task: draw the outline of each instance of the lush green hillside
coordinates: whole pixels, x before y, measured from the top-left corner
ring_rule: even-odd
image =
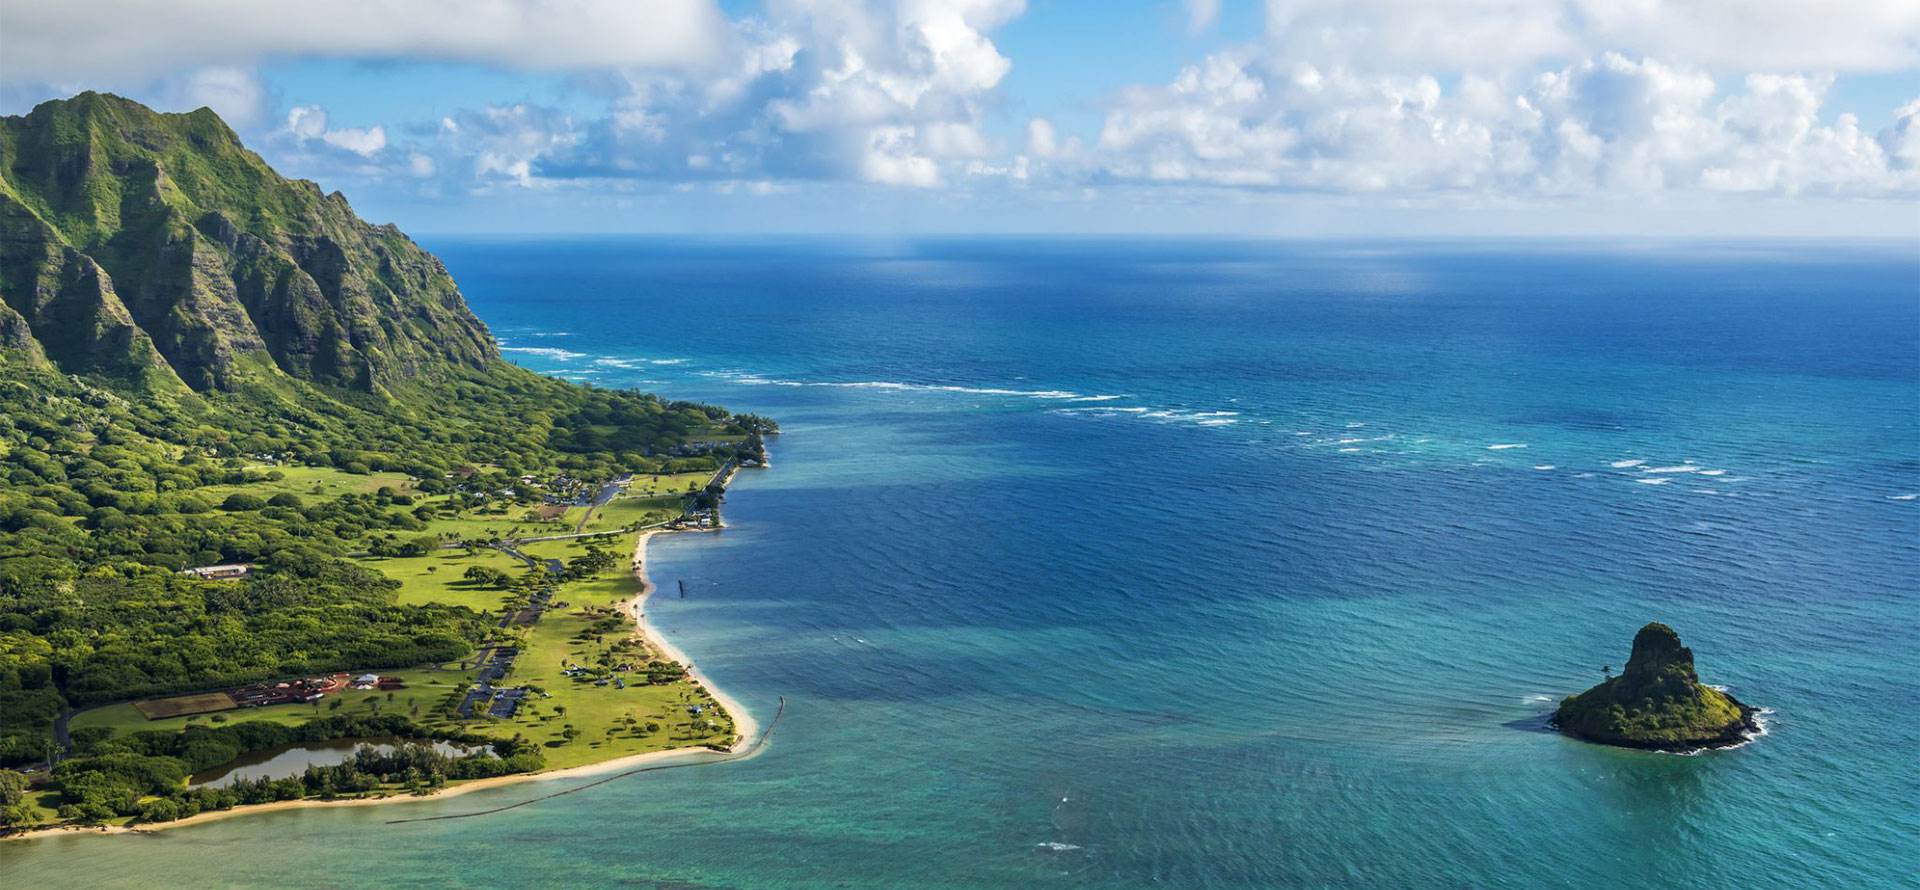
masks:
[[[0,259],[9,268],[4,297],[11,313],[0,326],[17,334],[23,320],[45,357],[67,371],[101,370],[120,376],[142,375],[160,387],[179,379],[197,390],[228,389],[273,371],[368,392],[423,374],[441,376],[448,368],[481,369],[498,354],[484,327],[467,309],[443,266],[392,226],[374,226],[356,218],[341,194],[324,195],[315,183],[280,178],[209,110],[167,116],[111,95],[85,93],[71,100],[47,103],[0,126]]]
[[[1656,748],[1684,748],[1737,742],[1750,727],[1751,711],[1730,696],[1699,683],[1691,650],[1682,645],[1676,632],[1665,625],[1651,622],[1636,633],[1628,664],[1620,676],[1610,678],[1583,693],[1565,698],[1555,718],[1562,731],[1588,740],[1629,747]]]
[[[0,764],[44,759],[54,716],[68,706],[298,674],[412,664],[465,657],[491,626],[467,606],[398,603],[399,583],[339,560],[348,552],[419,550],[519,517],[556,493],[571,494],[623,473],[709,472],[757,443],[771,423],[704,405],[573,385],[506,364],[440,263],[391,226],[373,226],[355,217],[342,197],[277,175],[208,110],[166,116],[117,97],[88,93],[0,120],[0,584]],[[209,581],[179,575],[180,568],[223,562],[257,565],[247,580]]]

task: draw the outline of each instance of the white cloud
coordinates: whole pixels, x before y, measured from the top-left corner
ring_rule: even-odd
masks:
[[[623,71],[607,85],[615,92],[609,117],[587,128],[578,142],[535,163],[535,174],[559,177],[625,177],[670,180],[851,179],[929,188],[997,149],[983,131],[983,97],[997,86],[1011,65],[986,35],[1024,9],[1018,0],[904,0],[875,3],[856,0],[772,0],[765,18],[739,22],[727,47],[732,64],[713,77],[694,77],[648,69]]]
[[[1028,122],[1026,152],[1030,155],[1040,158],[1049,158],[1055,155],[1059,149],[1056,129],[1052,123],[1044,118],[1033,118]]]
[[[233,127],[249,127],[265,119],[268,93],[253,70],[238,67],[216,66],[192,71],[179,80],[173,104],[190,109],[209,107]]]
[[[1719,71],[1789,70],[1886,71],[1920,66],[1920,4],[1907,0],[1852,0],[1840,5],[1827,0],[1699,0],[1267,0],[1268,36],[1281,57],[1366,70],[1493,71],[1575,60],[1613,51],[1632,57],[1648,56]]]
[[[1432,76],[1383,74],[1292,64],[1241,50],[1218,54],[1184,70],[1167,87],[1134,87],[1113,98],[1098,144],[1080,174],[1130,181],[1362,193],[1462,193],[1533,196],[1685,190],[1874,196],[1920,192],[1920,172],[1898,152],[1916,150],[1911,111],[1878,139],[1863,133],[1851,114],[1822,124],[1821,109],[1831,76],[1750,75],[1739,92],[1722,96],[1712,78],[1696,70],[1609,53],[1562,68],[1514,80],[1467,75],[1449,92]]]
[[[929,188],[943,184],[939,168],[932,159],[915,154],[915,134],[912,127],[875,127],[868,131],[868,145],[860,160],[860,175],[869,182]]]
[[[216,0],[129,5],[74,0],[9,13],[0,48],[7,78],[166,70],[144,94],[174,108],[210,105],[235,124],[270,123],[268,92],[245,62],[272,57],[455,59],[498,67],[569,70],[608,107],[587,120],[540,105],[510,104],[458,112],[431,126],[336,127],[318,104],[294,108],[262,144],[303,174],[374,176],[431,194],[547,188],[569,180],[633,179],[733,195],[787,191],[796,183],[844,180],[909,189],[989,189],[994,179],[1076,200],[1108,184],[1356,194],[1376,199],[1650,195],[1671,192],[1888,197],[1920,194],[1920,98],[1885,127],[1825,108],[1836,73],[1920,67],[1920,3],[1859,0],[1842,13],[1798,0],[1268,0],[1268,27],[1255,41],[1201,58],[1164,84],[1127,86],[1106,97],[1099,134],[1067,134],[1046,117],[996,121],[1000,86],[1015,63],[994,44],[994,31],[1023,12],[1022,0],[768,0],[758,14],[728,22],[708,0],[624,4],[613,0],[343,0],[326,9]],[[1198,32],[1217,23],[1218,0],[1183,0],[1187,24]]]
[[[1899,109],[1894,124],[1881,133],[1878,140],[1893,166],[1902,171],[1920,170],[1920,97]]]
[[[1221,6],[1220,0],[1180,0],[1188,16],[1188,26],[1191,33],[1199,33],[1209,29],[1217,20]]]
[[[331,128],[326,110],[318,105],[297,107],[290,111],[283,131],[301,143],[316,141],[365,157],[373,157],[388,145],[384,126],[376,125],[370,128]]]
[[[580,138],[572,119],[559,112],[528,104],[489,107],[476,112],[465,112],[441,122],[435,146],[446,160],[438,166],[473,189],[487,190],[497,183],[529,188],[541,184],[533,169],[541,157],[569,148]]]
[[[179,0],[129,3],[122,0],[60,0],[9,4],[0,39],[7,81],[59,81],[162,74],[184,67],[249,64],[272,57],[432,59],[541,70],[564,70],[627,65],[688,66],[711,60],[725,29],[725,18],[710,0],[451,0],[338,0],[280,3],[257,0]]]

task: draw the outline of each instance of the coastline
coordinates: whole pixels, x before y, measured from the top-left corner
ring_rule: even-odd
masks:
[[[724,707],[733,719],[735,732],[733,741],[723,754],[739,754],[759,733],[759,725],[745,706],[709,680],[698,668],[696,663],[645,619],[644,605],[657,588],[651,581],[646,569],[646,553],[649,542],[654,535],[670,533],[656,529],[639,531],[631,564],[632,570],[642,587],[625,609],[648,644],[663,656],[686,666],[688,677],[701,686],[713,699]],[[670,752],[650,752],[642,757]],[[699,533],[694,530],[673,533]],[[687,750],[712,750],[708,749],[682,749]]]
[[[639,531],[630,567],[642,588],[623,608],[636,625],[636,630],[659,654],[686,665],[688,677],[699,685],[733,717],[735,733],[732,743],[724,751],[698,746],[646,752],[574,767],[472,780],[424,794],[396,793],[377,797],[330,800],[307,799],[247,805],[201,813],[169,822],[100,827],[50,826],[0,836],[0,841],[28,840],[65,835],[90,835],[143,834],[242,816],[308,808],[365,806],[447,799],[475,791],[533,782],[586,777],[625,770],[655,762],[680,758],[741,760],[756,755],[757,749],[738,757],[759,735],[760,728],[750,711],[699,672],[695,663],[644,619],[644,604],[656,588],[646,573],[645,560],[648,542],[654,535],[668,532],[656,529]]]

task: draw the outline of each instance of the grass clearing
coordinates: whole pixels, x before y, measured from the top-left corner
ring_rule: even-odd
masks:
[[[503,504],[505,510],[491,511],[472,510],[453,516],[441,516],[426,522],[425,529],[410,534],[440,536],[449,535],[468,540],[486,540],[501,537],[511,538],[570,532],[578,518],[577,514],[569,521],[564,514],[553,520],[533,520],[534,507],[518,504]],[[443,496],[416,499],[416,504],[444,505],[450,499]]]
[[[237,705],[228,694],[222,692],[184,695],[136,702],[132,706],[148,720],[236,709]]]
[[[647,497],[624,497],[616,499],[598,508],[582,530],[586,532],[609,531],[671,520],[684,514],[685,497],[678,495]]]
[[[467,606],[477,612],[498,611],[507,592],[498,588],[479,587],[461,578],[472,565],[497,569],[515,577],[523,573],[525,564],[496,550],[483,549],[470,556],[464,549],[435,551],[424,557],[363,557],[353,561],[401,582],[396,603],[403,605],[419,605],[438,603]]]
[[[400,677],[407,687],[390,693],[380,690],[347,690],[314,703],[297,703],[230,710],[213,714],[184,715],[148,720],[132,703],[120,703],[86,710],[74,716],[69,725],[71,732],[93,727],[108,727],[118,734],[154,730],[178,731],[189,726],[264,720],[286,725],[299,725],[315,718],[337,713],[371,713],[374,709],[370,702],[377,704],[381,713],[392,713],[392,707],[411,714],[416,705],[422,720],[437,701],[455,689],[463,689],[472,682],[470,673],[423,668],[378,671],[383,676]]]
[[[617,578],[604,583],[570,584],[563,595],[580,603],[562,612],[550,612],[528,633],[507,684],[536,686],[552,696],[531,699],[512,720],[476,721],[470,728],[491,734],[520,734],[540,744],[551,768],[563,768],[641,753],[709,744],[727,744],[734,737],[731,716],[721,716],[710,726],[715,705],[706,692],[685,679],[659,686],[647,684],[644,674],[614,673],[628,685],[624,689],[562,674],[565,664],[594,664],[602,653],[610,653],[618,661],[644,662],[649,656],[624,613],[582,610],[596,601],[585,594],[618,591],[628,600],[638,589],[630,578],[622,590]],[[624,626],[609,633],[590,635],[595,624],[611,614]],[[570,741],[564,735],[569,724],[580,733]],[[705,712],[697,719],[688,711],[697,704]],[[660,725],[657,733],[644,731],[649,722]]]
[[[299,496],[304,500],[327,499],[350,493],[372,493],[382,487],[391,487],[400,492],[411,491],[411,485],[406,475],[397,473],[352,474],[338,469],[296,466],[254,466],[247,469],[282,473],[283,479],[238,485],[207,486],[193,491],[217,504],[232,493],[245,492],[269,498],[276,494],[289,493]]]
[[[711,479],[713,474],[710,470],[696,473],[683,473],[652,475],[636,475],[625,487],[626,494],[630,496],[644,496],[681,494],[702,489]]]

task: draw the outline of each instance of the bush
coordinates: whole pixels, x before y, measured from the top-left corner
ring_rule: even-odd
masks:
[[[138,815],[141,822],[164,822],[173,821],[179,817],[179,808],[173,800],[163,798],[140,803]]]
[[[301,498],[291,493],[280,493],[269,498],[266,503],[270,506],[294,509],[300,509],[304,506]]]
[[[230,512],[253,511],[259,510],[268,506],[268,502],[257,495],[243,492],[238,492],[228,496],[221,504],[221,509]]]
[[[24,802],[27,785],[27,778],[24,774],[9,770],[0,770],[0,807],[10,807],[19,805]]]

